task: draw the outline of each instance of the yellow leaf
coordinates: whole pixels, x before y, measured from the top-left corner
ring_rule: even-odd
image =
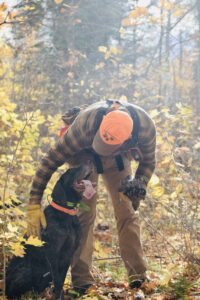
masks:
[[[39,239],[36,237],[30,236],[26,242],[26,244],[40,247],[44,245],[44,242]]]
[[[101,250],[101,246],[99,241],[96,240],[94,243],[94,247],[95,251],[99,252]]]
[[[172,193],[171,192],[170,199],[175,200],[177,197],[178,196],[176,191]]]
[[[158,22],[158,18],[154,16],[150,16],[149,18],[149,22],[153,24],[157,24]]]
[[[169,264],[167,269],[168,269],[164,275],[162,279],[161,277],[160,285],[163,286],[164,284],[164,286],[168,285],[170,281],[174,276],[175,274],[173,273],[177,273],[180,272],[181,268],[181,267],[176,264]]]
[[[15,210],[14,208],[13,212],[15,216],[21,216],[25,214],[21,211],[23,210],[21,210],[17,207],[15,207]]]
[[[130,12],[129,17],[130,18],[138,18],[142,16],[144,16],[148,14],[148,11],[146,7],[137,7],[137,8]]]
[[[72,72],[68,72],[67,75],[70,79],[73,79],[74,77],[74,73]]]
[[[160,5],[162,8],[163,6],[164,8],[165,0],[160,0]]]
[[[127,102],[127,97],[125,95],[121,95],[123,96],[120,96],[120,101],[125,102]]]
[[[121,39],[122,38],[124,37],[126,32],[124,28],[122,26],[119,31]]]
[[[96,256],[100,257],[102,258],[107,257],[108,253],[107,254],[105,250],[102,246],[101,244],[97,239],[94,244],[94,251],[96,252]]]
[[[152,197],[158,198],[162,196],[164,193],[164,188],[161,186],[155,186],[157,187],[153,187],[153,189],[152,194],[151,192]]]
[[[95,66],[95,70],[97,70],[102,68],[106,65],[105,64],[104,62],[101,62]]]
[[[99,46],[98,49],[99,52],[106,53],[107,51],[107,47],[103,46]]]
[[[4,16],[2,12],[0,10],[0,24],[4,22]]]
[[[154,186],[158,184],[160,182],[159,178],[156,174],[152,174],[154,175],[151,177],[150,183],[149,181],[150,186]]]
[[[7,227],[9,232],[17,232],[18,228],[17,226],[13,226],[10,222]]]
[[[199,150],[200,148],[200,142],[199,142],[195,144],[194,147],[195,150]]]
[[[183,189],[183,185],[180,183],[179,183],[176,188],[176,192],[177,194],[181,193]]]
[[[163,277],[164,278],[160,280],[160,285],[163,286],[167,286],[171,279],[172,279],[173,275],[173,273],[168,273]]]
[[[82,86],[84,85],[84,81],[82,79],[80,82],[81,87]]]
[[[120,52],[120,50],[118,48],[114,47],[110,47],[110,52],[115,55],[119,54]]]
[[[25,242],[26,240],[24,237],[20,236],[19,235],[18,240],[21,242]]]
[[[7,6],[4,1],[0,6],[0,11],[5,11],[7,8]]]
[[[126,18],[122,20],[122,26],[127,27],[132,26],[136,26],[137,24],[133,18]]]
[[[9,20],[13,20],[16,16],[17,18],[17,12],[10,12],[8,18],[9,16]]]
[[[165,166],[163,165],[168,165],[171,161],[171,159],[172,161],[171,156],[166,156],[168,157],[164,157],[166,158],[160,162],[160,165]]]
[[[173,13],[174,16],[177,17],[181,17],[184,13],[184,9],[181,7],[176,7]]]
[[[165,9],[168,10],[172,10],[174,6],[174,4],[170,1],[168,1],[165,5]]]
[[[25,253],[24,250],[24,248],[22,244],[18,242],[14,242],[16,243],[11,243],[11,252],[16,256],[18,256],[23,257]]]
[[[159,115],[161,113],[156,109],[152,110],[151,109],[150,113],[149,113],[152,118],[153,118]]]
[[[181,110],[181,114],[186,115],[191,115],[192,113],[192,109],[189,107],[182,107]]]
[[[110,51],[107,51],[104,56],[105,60],[107,60],[110,56]]]
[[[130,25],[130,19],[128,18],[126,18],[122,20],[122,26],[126,27]]]
[[[27,222],[23,220],[19,220],[18,222],[19,226],[22,226],[23,228],[27,228]]]
[[[167,139],[169,142],[174,142],[175,138],[175,136],[168,136]]]
[[[55,0],[53,1],[57,4],[60,4],[64,1],[62,0]]]
[[[135,98],[139,98],[141,95],[141,93],[137,91],[136,90],[133,94],[133,95]]]

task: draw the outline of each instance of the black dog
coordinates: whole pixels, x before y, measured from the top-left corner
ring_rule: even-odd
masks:
[[[9,299],[19,299],[20,296],[25,293],[32,290],[35,292],[40,293],[53,282],[54,288],[55,299],[63,299],[63,286],[66,275],[71,262],[72,257],[79,243],[80,237],[80,227],[77,215],[75,215],[77,206],[82,197],[81,192],[77,192],[74,187],[74,184],[88,178],[91,172],[91,168],[88,164],[80,167],[70,169],[62,175],[56,184],[53,190],[52,195],[53,202],[48,206],[46,208],[44,212],[46,217],[47,224],[47,228],[41,231],[41,238],[45,243],[45,245],[41,247],[29,246],[26,247],[26,253],[23,258],[17,257],[13,257],[7,269],[6,278],[6,294]],[[70,210],[72,214],[66,213]]]

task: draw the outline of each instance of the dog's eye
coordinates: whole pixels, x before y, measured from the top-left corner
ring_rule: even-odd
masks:
[[[89,173],[83,178],[86,180],[90,177],[91,173]]]

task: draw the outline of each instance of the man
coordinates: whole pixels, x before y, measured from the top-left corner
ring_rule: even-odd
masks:
[[[29,234],[39,234],[40,228],[40,224],[45,226],[45,220],[40,205],[44,189],[51,177],[58,167],[67,162],[71,165],[78,165],[88,160],[92,161],[96,167],[96,171],[92,176],[92,181],[98,182],[98,174],[102,174],[105,185],[111,197],[114,209],[117,225],[121,255],[128,273],[131,288],[140,287],[145,278],[146,266],[143,258],[143,254],[140,239],[140,228],[138,220],[138,214],[134,212],[138,208],[140,200],[144,197],[134,191],[141,187],[145,190],[155,168],[155,156],[156,134],[154,123],[145,111],[137,106],[129,103],[122,103],[118,101],[109,100],[96,103],[81,111],[65,134],[58,141],[42,160],[34,178],[31,191],[30,202],[28,208],[29,229]],[[74,256],[72,267],[72,282],[76,290],[84,292],[94,281],[90,271],[92,262],[93,242],[93,229],[96,212],[96,196],[91,200],[84,199],[86,204],[90,207],[90,211],[81,211],[79,217],[82,229],[82,241]],[[135,174],[135,178],[130,179],[131,171],[130,159],[136,159],[139,163]],[[119,193],[120,188],[130,199],[124,198],[122,193]]]

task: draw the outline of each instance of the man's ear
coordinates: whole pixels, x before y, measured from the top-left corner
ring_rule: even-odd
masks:
[[[52,199],[56,202],[65,201],[67,201],[66,193],[64,187],[63,183],[62,182],[61,177],[57,182],[54,188],[51,197],[52,195]]]

